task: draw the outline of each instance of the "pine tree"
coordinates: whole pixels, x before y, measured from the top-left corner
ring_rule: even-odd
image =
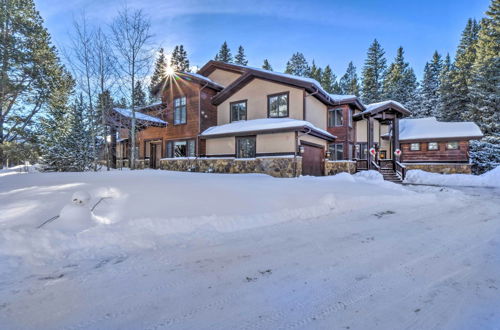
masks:
[[[170,65],[173,69],[176,72],[189,72],[189,68],[190,64],[187,56],[187,52],[185,50],[183,45],[179,45],[174,47],[174,51],[172,53],[170,64]]]
[[[440,109],[439,104],[439,99],[440,77],[443,65],[441,58],[437,51],[433,53],[433,58],[431,62],[426,63],[424,70],[424,74],[420,88],[419,95],[421,102],[419,107],[417,113],[413,113],[415,117],[427,117],[431,116],[440,117],[438,113]]]
[[[439,99],[439,108],[437,112],[437,119],[445,121],[452,121],[453,119],[452,113],[449,110],[453,102],[452,98],[453,94],[453,85],[451,79],[451,74],[454,69],[454,65],[451,63],[451,59],[449,53],[445,58],[440,76]]]
[[[308,63],[303,54],[299,52],[297,52],[292,55],[291,59],[287,62],[286,67],[285,73],[295,75],[297,76],[308,77],[310,73],[310,68]]]
[[[338,84],[336,75],[334,74],[329,65],[328,64],[325,68],[321,77],[321,78],[320,82],[324,90],[332,94],[341,94],[342,92]]]
[[[63,156],[66,164],[64,170],[67,171],[83,171],[90,170],[93,164],[92,143],[89,132],[86,125],[85,114],[86,106],[83,101],[83,96],[81,93],[80,96],[76,101],[73,106],[70,107],[70,111],[67,119],[69,128],[67,134],[62,142],[66,150],[66,154]]]
[[[248,64],[248,59],[247,61],[246,56],[244,52],[244,48],[240,45],[238,49],[238,52],[236,56],[235,57],[235,64],[237,64],[245,66]]]
[[[133,91],[134,95],[134,107],[138,107],[145,106],[146,104],[146,95],[143,89],[142,84],[140,81],[137,81]]]
[[[342,94],[359,96],[360,92],[360,87],[357,76],[356,69],[351,60],[348,65],[346,72],[341,78],[339,82],[340,88],[342,92]]]
[[[322,77],[322,70],[321,68],[316,66],[315,62],[313,59],[312,65],[310,69],[309,77],[316,80],[316,81],[320,82]]]
[[[471,101],[468,119],[472,120],[479,124],[485,134],[491,134],[495,133],[500,135],[500,0],[492,0],[491,4],[486,14],[487,15],[481,22],[481,28],[478,35],[476,51],[476,58],[472,68],[472,79],[470,87],[470,97]]]
[[[263,64],[262,67],[264,69],[269,71],[273,71],[273,69],[268,60],[266,59],[265,59]]]
[[[384,98],[394,100],[400,102],[411,111],[414,111],[415,107],[418,102],[417,95],[417,80],[413,69],[409,67],[409,63],[404,60],[404,51],[402,47],[399,47],[394,62],[389,67],[384,77],[383,86]]]
[[[232,63],[233,62],[233,58],[230,50],[228,46],[226,41],[225,40],[216,56],[214,57],[215,61],[219,61],[228,63]]]
[[[156,99],[152,94],[153,89],[157,86],[166,75],[166,71],[167,65],[163,47],[158,50],[158,55],[156,59],[154,71],[150,81],[149,90],[151,97],[151,101],[153,102],[157,101],[157,97]]]
[[[375,39],[367,51],[367,57],[365,61],[362,73],[362,98],[364,102],[368,104],[382,101],[383,91],[383,81],[387,65],[386,64],[385,53],[379,42]]]
[[[456,53],[454,64],[450,72],[449,77],[451,85],[450,93],[446,97],[446,106],[443,110],[442,116],[445,120],[456,121],[471,119],[469,115],[469,111],[471,107],[471,99],[469,91],[472,77],[472,67],[476,58],[476,47],[479,29],[479,26],[475,20],[469,19],[465,28],[462,34],[461,40]]]

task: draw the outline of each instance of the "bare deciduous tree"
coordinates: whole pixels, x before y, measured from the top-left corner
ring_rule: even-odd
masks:
[[[111,26],[113,36],[112,40],[115,52],[119,60],[117,62],[118,71],[121,72],[122,78],[128,82],[132,116],[130,134],[130,153],[131,157],[130,162],[130,168],[135,170],[135,162],[137,157],[136,150],[136,121],[134,93],[133,92],[136,81],[143,79],[150,67],[153,52],[150,50],[149,43],[152,37],[150,33],[150,21],[141,10],[132,10],[125,6],[118,14]]]

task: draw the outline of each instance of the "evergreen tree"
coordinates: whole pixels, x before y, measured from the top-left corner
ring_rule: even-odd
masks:
[[[140,81],[137,81],[133,91],[134,95],[134,107],[138,107],[145,106],[146,104],[146,95],[143,89],[142,84]]]
[[[476,51],[476,58],[472,68],[472,79],[470,89],[470,94],[471,102],[468,119],[472,120],[479,124],[485,134],[500,134],[500,0],[492,0],[491,4],[486,14],[487,16],[481,22],[481,28],[478,35]]]
[[[360,92],[360,87],[357,76],[356,69],[351,60],[348,65],[346,72],[341,78],[339,82],[340,88],[342,92],[342,94],[359,96]]]
[[[450,93],[445,96],[446,100],[446,107],[443,108],[442,118],[446,120],[455,121],[470,119],[469,110],[471,107],[471,100],[469,90],[471,82],[472,72],[472,67],[476,58],[476,47],[479,29],[479,26],[475,20],[469,19],[465,28],[462,34],[461,40],[457,50],[453,67],[449,74],[451,86]]]
[[[394,62],[389,67],[384,78],[383,84],[384,98],[394,100],[400,102],[411,111],[414,111],[417,101],[418,103],[417,94],[417,80],[413,69],[409,67],[409,63],[405,61],[403,48],[399,46]]]
[[[362,73],[362,98],[364,102],[368,104],[382,101],[383,91],[383,81],[387,65],[386,64],[385,53],[379,42],[375,39],[367,51],[367,57],[365,61]]]
[[[232,63],[233,62],[233,58],[230,50],[228,46],[226,41],[225,40],[216,56],[214,57],[215,61],[219,61],[228,63]]]
[[[336,75],[334,74],[329,65],[327,65],[324,70],[322,74],[320,82],[324,90],[325,89],[328,93],[335,94],[341,94],[342,92],[339,85],[338,84]]]
[[[310,73],[310,68],[308,63],[303,54],[299,52],[297,52],[292,55],[291,59],[287,62],[286,67],[285,73],[295,75],[297,76],[308,77]]]
[[[269,71],[273,71],[273,69],[268,60],[266,59],[265,59],[263,64],[262,67],[264,69]]]
[[[440,109],[439,104],[439,99],[440,77],[443,65],[441,58],[437,51],[433,53],[433,58],[431,62],[426,63],[424,70],[424,74],[419,92],[420,92],[421,103],[417,113],[413,113],[415,117],[427,117],[431,116],[440,117],[438,113]]]
[[[240,45],[238,49],[238,52],[236,56],[235,57],[235,64],[237,64],[245,66],[248,64],[248,59],[247,61],[246,56],[244,52],[244,48]]]
[[[166,71],[167,65],[165,56],[163,48],[160,48],[156,59],[155,66],[153,74],[151,78],[149,89],[151,95],[152,90],[160,83],[160,82],[166,75]]]
[[[92,141],[91,142],[89,131],[86,126],[85,114],[86,106],[83,101],[83,96],[81,93],[79,98],[71,108],[67,119],[69,127],[67,134],[62,142],[66,152],[63,156],[65,159],[65,166],[64,171],[83,171],[90,170],[93,164]]]
[[[453,85],[451,79],[451,74],[454,69],[454,65],[451,63],[451,59],[448,53],[445,58],[440,76],[439,99],[439,108],[437,112],[437,118],[444,121],[452,121],[453,119],[452,113],[449,109],[453,103]]]
[[[321,68],[316,66],[315,62],[313,59],[312,65],[310,69],[309,77],[316,80],[316,81],[320,82],[322,77],[322,70]]]
[[[179,45],[174,47],[174,51],[172,53],[170,64],[170,65],[173,69],[176,72],[189,72],[189,68],[190,64],[187,55],[187,53],[184,48],[183,45]]]
[[[500,134],[493,134],[484,137],[481,141],[474,140],[470,142],[470,161],[472,165],[472,170],[474,174],[481,174],[488,171],[500,166]]]

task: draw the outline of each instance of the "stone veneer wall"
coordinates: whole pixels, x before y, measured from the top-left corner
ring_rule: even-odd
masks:
[[[329,160],[325,161],[325,175],[334,175],[342,172],[346,172],[352,174],[356,173],[356,162],[354,161],[327,161]]]
[[[172,158],[160,160],[160,168],[164,170],[179,171],[204,172],[209,173],[261,173],[270,175],[274,177],[285,177],[289,178],[301,175],[302,171],[302,161],[301,157],[294,158],[292,157],[259,157],[251,159],[225,158]]]
[[[406,170],[423,170],[429,172],[447,174],[453,174],[457,173],[462,174],[471,174],[471,164],[461,163],[404,163]]]

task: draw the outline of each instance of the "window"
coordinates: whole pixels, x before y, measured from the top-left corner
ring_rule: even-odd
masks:
[[[367,143],[358,143],[356,146],[356,151],[355,158],[358,159],[366,160],[367,158],[368,151],[367,147]]]
[[[343,154],[344,156],[344,151],[343,144],[330,144],[329,146],[330,158],[328,159],[333,160],[342,160],[344,159]]]
[[[195,140],[185,140],[183,141],[168,141],[166,149],[166,158],[189,157],[196,157],[195,146]]]
[[[420,143],[411,143],[410,146],[410,150],[413,151],[419,151],[420,149]]]
[[[237,158],[254,158],[256,155],[256,140],[255,136],[251,136],[253,137],[237,137],[236,140],[236,154]]]
[[[289,116],[289,92],[285,93],[271,95],[268,96],[268,118],[280,118]]]
[[[428,150],[430,151],[435,150],[439,150],[438,142],[428,142]]]
[[[179,98],[175,98],[174,101],[174,125],[185,124],[186,124],[186,97],[181,97]]]
[[[348,111],[348,123],[349,127],[352,127],[352,111],[350,108]]]
[[[230,103],[230,121],[232,122],[234,121],[247,120],[247,101],[245,100],[246,101],[242,101],[234,102]]]
[[[457,150],[459,149],[458,142],[447,142],[446,145],[446,149],[449,150]]]
[[[328,111],[328,127],[344,126],[343,125],[343,110],[341,109],[333,109]]]

